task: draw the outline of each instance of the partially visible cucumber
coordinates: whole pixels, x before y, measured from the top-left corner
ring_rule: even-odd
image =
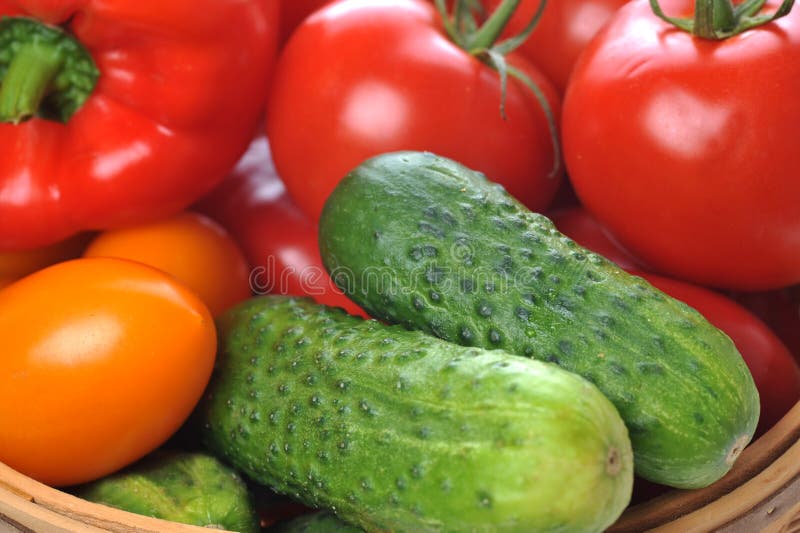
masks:
[[[219,322],[220,351],[204,405],[204,439],[210,448],[249,477],[312,507],[328,508],[344,519],[369,531],[417,532],[530,531],[600,531],[614,522],[629,502],[632,485],[632,454],[625,426],[611,403],[590,383],[553,365],[516,357],[503,352],[461,347],[421,333],[349,316],[340,309],[327,308],[305,300],[268,296],[247,301],[226,313]]]
[[[244,481],[231,469],[209,455],[201,453],[160,452],[150,456],[121,472],[78,488],[75,494],[85,499],[142,515],[188,524],[247,533],[259,531],[259,521]]]
[[[534,214],[480,174],[450,160],[427,153],[405,152],[381,155],[363,163],[342,180],[325,205],[320,225],[320,244],[323,260],[336,283],[372,316],[464,345],[494,348],[555,363],[592,381],[613,401],[628,426],[633,444],[637,474],[659,483],[686,488],[706,486],[725,475],[754,433],[759,413],[758,394],[749,371],[730,339],[688,306],[673,299],[560,234],[545,216]]]
[[[325,512],[319,512],[301,516],[284,523],[274,526],[268,529],[268,533],[364,533],[363,529],[348,524],[342,521],[332,514]]]

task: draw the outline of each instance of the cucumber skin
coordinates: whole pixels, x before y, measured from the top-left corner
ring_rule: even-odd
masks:
[[[343,179],[327,201],[320,223],[320,247],[324,265],[347,295],[376,318],[426,332],[455,343],[498,349],[555,363],[592,381],[613,401],[629,428],[637,474],[649,480],[680,488],[701,488],[721,478],[753,435],[758,420],[759,398],[751,375],[731,340],[690,307],[668,296],[559,233],[545,216],[532,213],[484,176],[450,160],[429,153],[403,152],[380,155],[363,163]]]
[[[311,506],[330,509],[343,519],[368,531],[422,532],[559,531],[601,531],[615,521],[629,502],[632,488],[632,453],[626,428],[612,404],[590,383],[553,365],[527,360],[501,352],[464,348],[420,333],[348,316],[344,311],[293,298],[266,296],[242,303],[219,319],[220,347],[217,364],[202,411],[205,445],[252,479]],[[618,471],[607,472],[607,458],[613,448]]]
[[[215,458],[203,453],[157,452],[123,471],[78,488],[75,494],[85,499],[138,514],[187,524],[246,533],[259,532],[259,520],[244,481],[231,469],[221,463]]]
[[[324,512],[319,512],[298,517],[292,520],[272,527],[268,529],[268,533],[363,533],[363,529],[344,523],[334,515]]]

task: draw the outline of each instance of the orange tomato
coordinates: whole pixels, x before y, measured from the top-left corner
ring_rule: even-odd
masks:
[[[135,260],[158,268],[176,277],[197,292],[216,317],[228,308],[252,295],[249,280],[249,269],[247,261],[238,246],[222,227],[203,215],[187,212],[165,220],[143,225],[104,232],[94,239],[84,253],[84,257],[115,257]]]
[[[0,288],[5,280],[6,284],[12,280],[18,279],[55,263],[79,257],[89,241],[89,234],[80,234],[61,242],[48,246],[24,251],[6,252],[0,252]]]
[[[3,342],[0,366],[0,462],[45,483],[60,486],[86,482],[114,472],[157,448],[182,425],[200,398],[212,372],[217,338],[211,314],[196,294],[165,273],[135,262],[104,257],[63,262],[35,273],[0,290],[0,338]]]

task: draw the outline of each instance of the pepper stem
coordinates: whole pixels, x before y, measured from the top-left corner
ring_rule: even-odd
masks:
[[[36,115],[45,97],[51,92],[55,80],[64,65],[64,58],[58,49],[41,43],[34,42],[20,47],[8,67],[0,85],[0,122],[8,122],[17,124]]]
[[[35,19],[23,17],[0,17],[0,123],[6,122],[16,124],[34,117],[65,122],[81,108],[94,89],[99,77],[99,72],[90,54],[72,35],[58,27],[48,26]]]

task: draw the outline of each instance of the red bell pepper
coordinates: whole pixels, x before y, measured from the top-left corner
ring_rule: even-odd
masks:
[[[103,229],[165,217],[189,205],[224,177],[245,150],[260,120],[277,46],[278,6],[276,0],[113,0],[0,0],[0,250],[26,249],[52,243],[84,229]]]
[[[292,202],[274,168],[266,137],[260,136],[253,141],[250,148],[231,174],[216,188],[194,207],[219,222],[239,243],[253,269],[251,275],[251,288],[258,294],[272,293],[312,297],[319,303],[343,308],[350,313],[367,317],[366,313],[350,300],[334,285],[322,263],[318,245],[317,226]]]

